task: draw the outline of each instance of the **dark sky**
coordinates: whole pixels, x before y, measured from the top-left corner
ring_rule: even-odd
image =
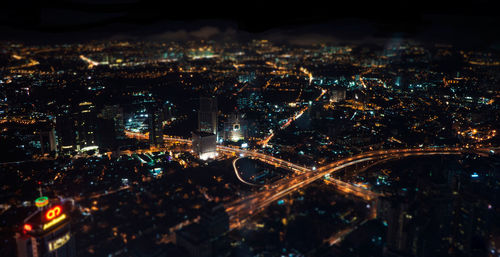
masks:
[[[477,0],[465,2],[457,1],[388,1],[374,0],[365,2],[352,0],[338,1],[282,1],[278,4],[271,1],[237,1],[217,3],[213,1],[198,2],[182,0],[171,1],[111,0],[21,0],[13,1],[9,0],[2,5],[0,19],[1,39],[8,39],[26,41],[76,41],[89,39],[122,38],[129,36],[150,36],[167,39],[203,38],[207,36],[233,36],[240,33],[257,36],[266,36],[277,39],[282,38],[301,43],[314,42],[316,38],[320,41],[343,40],[367,40],[391,37],[406,37],[435,42],[445,41],[458,44],[490,46],[498,44],[500,37],[499,29],[500,25],[498,10],[493,1]]]

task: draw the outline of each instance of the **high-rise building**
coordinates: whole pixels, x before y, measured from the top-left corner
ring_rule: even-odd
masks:
[[[450,233],[452,230],[450,225],[451,217],[451,211],[450,207],[452,200],[446,197],[437,197],[422,204],[414,201],[408,202],[404,200],[396,198],[383,198],[379,200],[381,212],[376,215],[387,224],[386,247],[384,256],[392,257],[407,256],[425,257],[440,256],[444,256],[450,247]]]
[[[201,132],[209,133],[217,135],[217,102],[215,98],[209,97],[200,97],[200,108],[198,114],[198,130]]]
[[[402,74],[398,76],[394,79],[394,83],[395,87],[400,88],[405,88],[409,85],[407,85],[407,80],[405,75]]]
[[[238,81],[241,83],[249,83],[253,82],[256,78],[256,75],[254,71],[251,72],[246,74],[240,75],[238,77]]]
[[[123,139],[125,138],[124,127],[124,123],[123,112],[122,108],[118,105],[106,105],[97,116],[97,120],[98,120],[96,128],[97,129],[96,138],[97,144],[100,148],[109,150],[114,149],[119,146],[119,140]]]
[[[164,117],[164,122],[165,122],[174,118],[174,104],[171,102],[167,100],[163,105],[162,110]]]
[[[97,118],[98,120],[96,129],[96,140],[97,144],[100,149],[104,149],[106,151],[111,151],[117,147],[118,147],[118,142],[113,120],[108,119],[104,119],[99,117]]]
[[[331,90],[330,101],[331,102],[340,102],[345,100],[346,98],[346,90],[343,88],[339,88]]]
[[[224,123],[224,135],[223,133],[224,140],[228,140],[236,142],[242,140],[243,140],[248,137],[248,124],[246,120],[245,119],[245,115],[243,114],[238,114],[234,113],[236,114],[231,114],[227,121],[225,122]]]
[[[124,138],[124,120],[123,109],[118,105],[106,105],[101,111],[101,113],[97,116],[100,118],[113,121],[114,133],[117,139],[118,138]]]
[[[95,135],[97,120],[97,116],[95,111],[95,107],[92,102],[81,102],[78,106],[77,112],[75,115],[76,134],[76,149],[84,151],[88,149],[92,149],[96,148],[96,140]]]
[[[192,147],[193,151],[197,154],[200,159],[204,160],[211,159],[216,157],[216,135],[214,134],[203,132],[192,132]]]
[[[217,130],[217,103],[215,98],[207,97],[200,97],[200,108],[198,114],[198,129],[196,132],[192,132],[192,147],[195,152],[199,158],[205,160],[213,158],[216,156]]]
[[[40,140],[41,152],[44,154],[48,153],[48,154],[56,152],[57,148],[57,145],[55,132],[54,128],[50,128],[52,129],[44,130],[39,132],[40,136]]]
[[[61,114],[56,117],[56,122],[57,144],[59,148],[59,151],[63,152],[70,152],[76,150],[76,133],[75,122],[73,118],[72,118],[70,114]]]
[[[16,233],[15,237],[17,246],[18,257],[71,257],[76,256],[75,241],[70,228],[70,211],[73,207],[72,201],[61,199],[56,200],[51,203],[47,197],[40,197],[35,202],[38,209],[24,220],[22,227],[22,232]]]
[[[461,195],[454,201],[452,223],[452,233],[451,235],[453,247],[468,255],[465,256],[485,256],[483,246],[486,245],[492,234],[493,230],[490,224],[496,219],[494,212],[491,212],[492,207],[488,201],[483,200],[477,195],[473,193],[469,193],[461,192]]]
[[[73,112],[69,107],[59,115],[56,117],[56,129],[58,140],[58,144],[62,152],[81,151],[93,150],[97,149],[96,133],[97,116],[95,112],[95,106],[90,102],[81,102]]]
[[[454,181],[450,170],[434,169],[428,173],[433,175],[417,177],[415,189],[406,188],[391,196],[378,198],[379,203],[377,217],[385,223],[387,227],[385,251],[385,256],[409,256],[422,257],[445,256],[451,251],[464,253],[464,256],[485,256],[473,253],[466,248],[469,243],[468,235],[479,235],[473,232],[467,233],[468,224],[477,224],[469,227],[476,227],[478,231],[485,231],[484,222],[486,216],[471,215],[474,206],[467,206],[464,216],[461,212],[464,208],[458,209],[457,201],[461,196],[453,193]],[[477,205],[487,214],[486,203]],[[475,197],[473,201],[479,203]]]
[[[262,94],[258,92],[251,92],[243,91],[236,100],[238,109],[254,109],[254,110],[260,106],[262,106],[264,103]]]
[[[389,250],[392,255],[396,255],[395,252],[400,252],[404,253],[411,252],[411,240],[412,242],[411,234],[413,225],[412,214],[409,208],[409,204],[401,202],[400,199],[398,200],[390,198],[383,198],[378,201],[379,205],[377,209],[379,212],[377,216],[384,221],[388,228],[386,236],[388,252]]]
[[[149,139],[150,145],[159,146],[163,145],[163,129],[164,113],[162,109],[158,108],[150,112],[149,117]]]

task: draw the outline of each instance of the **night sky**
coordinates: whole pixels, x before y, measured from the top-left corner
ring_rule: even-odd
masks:
[[[27,42],[67,42],[94,39],[156,38],[168,40],[204,39],[213,37],[262,36],[279,41],[284,40],[300,44],[329,42],[337,40],[374,40],[397,37],[404,38],[415,38],[423,41],[452,43],[467,46],[481,46],[499,48],[500,42],[498,9],[494,7],[494,1],[426,1],[305,1],[301,2],[283,1],[279,4],[262,1],[237,1],[218,3],[207,1],[200,3],[192,1],[165,1],[161,2],[133,0],[70,0],[38,1],[20,0],[3,3],[0,19],[1,39],[20,40]]]

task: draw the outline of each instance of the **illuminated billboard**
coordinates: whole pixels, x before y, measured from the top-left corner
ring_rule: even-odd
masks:
[[[62,214],[62,215],[54,219],[47,223],[43,224],[43,230],[46,230],[56,225],[62,221],[66,219],[66,215],[64,214]]]
[[[48,241],[48,245],[49,251],[53,251],[56,250],[66,244],[70,239],[70,232],[67,232],[67,233],[60,237],[56,239],[49,242]]]
[[[62,207],[58,205],[56,205],[45,212],[45,217],[47,221],[48,221],[52,220],[60,215],[62,211]]]
[[[46,223],[43,224],[43,230],[46,230],[58,224],[62,221],[66,219],[66,214],[63,213],[62,206],[58,205],[57,205],[45,211],[44,215],[43,216],[46,222]]]

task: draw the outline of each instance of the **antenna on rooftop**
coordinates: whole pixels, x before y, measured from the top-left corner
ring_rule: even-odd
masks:
[[[41,181],[38,181],[39,187],[39,192],[40,196],[36,199],[35,200],[35,205],[39,208],[43,208],[43,207],[48,205],[49,204],[49,200],[48,197],[44,196],[43,196],[42,192]]]
[[[42,191],[41,185],[41,181],[38,181],[39,187],[39,192],[41,198],[43,196]]]

